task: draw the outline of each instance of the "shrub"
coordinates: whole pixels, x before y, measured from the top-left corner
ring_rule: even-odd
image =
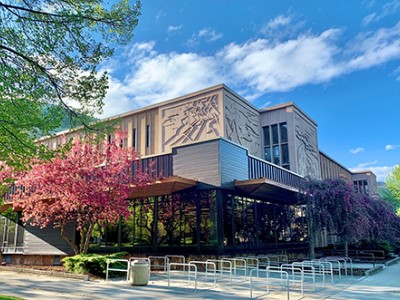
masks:
[[[106,265],[107,259],[120,259],[124,256],[128,254],[127,252],[120,252],[112,254],[105,255],[95,254],[81,254],[69,257],[67,257],[62,260],[67,270],[79,274],[86,274],[88,273],[99,276],[105,276],[106,270]],[[125,264],[121,263],[119,266],[117,262],[116,264],[113,264],[113,268],[124,268]]]

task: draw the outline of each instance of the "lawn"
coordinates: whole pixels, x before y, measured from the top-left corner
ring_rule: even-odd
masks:
[[[10,296],[8,296],[0,295],[0,300],[24,300],[21,298]]]

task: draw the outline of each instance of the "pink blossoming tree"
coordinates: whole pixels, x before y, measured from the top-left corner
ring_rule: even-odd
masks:
[[[60,228],[61,236],[73,249],[75,253],[87,253],[93,229],[96,223],[103,227],[108,222],[116,222],[122,217],[126,218],[130,215],[128,198],[133,188],[143,188],[149,183],[150,179],[147,173],[138,171],[137,166],[140,158],[133,148],[122,148],[124,135],[116,130],[114,141],[97,144],[86,142],[79,138],[75,138],[70,149],[46,162],[33,161],[31,168],[18,178],[16,184],[23,187],[14,197],[14,208],[23,209],[23,221],[28,222],[33,225],[44,227],[51,226]],[[80,241],[78,244],[65,233],[66,226],[74,223],[80,236]]]
[[[318,181],[312,180],[307,182],[304,190],[307,206],[307,218],[309,238],[310,253],[310,257],[314,257],[315,237],[325,228],[329,233],[337,236],[343,241],[345,248],[345,255],[348,256],[348,247],[349,243],[356,243],[362,240],[374,240],[385,239],[391,241],[397,241],[400,237],[400,220],[386,203],[380,199],[355,192],[353,186],[347,181],[340,179],[327,179],[322,181]]]

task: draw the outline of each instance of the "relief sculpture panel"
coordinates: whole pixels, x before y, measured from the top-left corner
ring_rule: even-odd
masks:
[[[168,151],[173,147],[179,145],[216,138],[220,136],[220,115],[219,94],[214,94],[209,96],[204,97],[163,109],[161,114],[162,130],[162,144],[163,152]]]
[[[298,173],[304,176],[309,176],[314,179],[320,179],[319,152],[317,142],[317,135],[316,128],[311,125],[299,115],[295,114],[295,139],[297,162],[297,173]]]
[[[260,131],[260,124],[259,117],[258,113],[253,112],[250,108],[245,107],[230,99],[226,99],[225,108],[225,137],[229,140],[241,145],[248,149],[250,154],[257,156],[260,156],[261,147],[260,140],[261,142]]]

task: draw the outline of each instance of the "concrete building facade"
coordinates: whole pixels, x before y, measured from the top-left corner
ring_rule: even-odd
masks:
[[[115,121],[128,133],[125,145],[134,147],[143,157],[141,163],[144,169],[150,163],[154,164],[155,172],[154,183],[147,189],[131,193],[132,217],[117,224],[109,224],[105,230],[99,230],[97,238],[93,240],[92,251],[105,252],[124,250],[134,253],[157,254],[161,253],[204,254],[221,255],[235,253],[264,252],[282,249],[305,248],[307,239],[304,204],[299,199],[300,188],[305,176],[316,179],[341,178],[356,182],[359,191],[374,193],[374,176],[372,172],[353,173],[320,151],[318,145],[317,123],[292,102],[260,110],[224,85],[219,85],[204,90],[126,113],[104,121]],[[40,254],[55,257],[71,254],[69,247],[50,227],[41,231],[28,225],[24,228],[3,218],[0,222],[0,238],[2,253],[10,256],[19,254],[28,257]],[[61,142],[61,134],[37,141],[55,149]],[[67,138],[75,135],[76,130],[63,133]],[[14,234],[19,230],[23,235]],[[6,202],[3,210],[10,204]],[[74,235],[73,227],[70,234]]]

